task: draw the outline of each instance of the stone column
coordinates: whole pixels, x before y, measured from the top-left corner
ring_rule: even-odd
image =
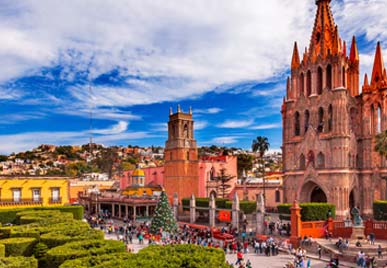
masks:
[[[295,249],[296,248],[299,246],[299,239],[301,235],[301,227],[302,229],[301,220],[301,212],[300,214],[301,209],[298,204],[297,200],[294,200],[293,205],[290,209],[291,211],[291,232],[290,241]]]
[[[190,201],[190,223],[195,223],[196,219],[196,203],[195,196],[192,194]]]
[[[119,209],[118,216],[121,220],[121,204],[119,204],[118,207]]]
[[[239,231],[239,213],[240,209],[239,198],[236,191],[235,191],[232,206],[232,223],[233,227],[238,229]]]
[[[127,220],[129,218],[128,205],[125,205],[125,216]]]
[[[211,194],[209,202],[209,221],[210,227],[215,227],[215,223],[216,209],[215,199],[213,195],[214,194]]]
[[[133,221],[136,221],[136,206],[133,206]]]
[[[178,207],[179,203],[178,200],[178,196],[176,192],[175,191],[173,198],[173,209],[174,217],[177,222],[178,219]]]
[[[113,202],[112,207],[112,217],[115,217],[115,205]]]
[[[265,233],[264,218],[265,214],[265,210],[263,194],[261,193],[256,195],[256,233],[259,234],[263,234]]]
[[[149,206],[146,206],[145,215],[145,217],[149,217]]]

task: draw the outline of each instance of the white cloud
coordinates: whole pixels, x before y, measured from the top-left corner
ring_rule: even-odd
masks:
[[[201,109],[195,109],[193,110],[193,114],[216,114],[222,111],[223,111],[223,109],[216,107],[211,107],[213,108]]]
[[[167,132],[168,130],[168,124],[164,122],[165,123],[153,123],[152,126],[151,130],[153,131],[162,132]]]
[[[203,129],[207,127],[208,123],[207,121],[195,121],[194,124],[194,128],[195,130],[199,130]]]
[[[238,141],[238,137],[232,136],[228,136],[224,137],[217,137],[212,139],[211,142],[216,144],[223,145],[236,143]]]
[[[222,128],[242,128],[250,126],[253,122],[253,120],[251,119],[249,120],[226,120],[226,121],[222,123],[217,125],[217,127]]]
[[[117,68],[123,76],[129,74],[148,79],[142,80],[131,78],[126,81],[129,86],[120,88],[100,87],[95,90],[97,106],[125,106],[158,102],[198,96],[222,84],[237,83],[247,80],[265,81],[285,71],[289,66],[293,40],[299,40],[306,43],[309,38],[313,17],[310,12],[313,5],[312,1],[275,0],[271,1],[246,1],[241,5],[231,1],[216,0],[210,3],[206,1],[151,1],[107,1],[100,0],[70,1],[34,0],[12,1],[2,2],[0,33],[0,59],[6,70],[0,73],[0,82],[39,71],[40,67],[60,65],[64,68],[60,78],[73,81],[78,73],[86,73],[93,78]],[[85,102],[83,88],[72,88],[71,93],[81,102]]]
[[[118,134],[122,133],[126,131],[128,126],[128,122],[123,121],[119,121],[116,125],[112,125],[110,128],[104,129],[100,129],[92,130],[92,133],[105,135],[112,134]]]
[[[3,100],[17,100],[21,98],[24,95],[22,91],[20,90],[13,89],[9,88],[0,87],[0,101]]]
[[[265,124],[257,125],[250,128],[256,130],[270,129],[274,129],[282,127],[282,124],[280,123],[273,123],[271,124]]]

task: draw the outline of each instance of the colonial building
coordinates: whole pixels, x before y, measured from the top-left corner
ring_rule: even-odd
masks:
[[[37,207],[48,206],[62,206],[69,203],[69,193],[68,178],[62,177],[28,177],[2,176],[0,179],[0,209],[5,208],[12,208]]]
[[[328,202],[336,205],[336,215],[346,217],[350,208],[359,205],[363,214],[372,214],[372,202],[377,199],[384,199],[386,195],[386,181],[381,178],[387,176],[387,163],[374,150],[375,134],[387,128],[387,77],[382,57],[381,46],[377,44],[371,81],[365,76],[362,92],[359,92],[359,55],[355,37],[353,37],[349,54],[347,52],[347,45],[341,39],[330,8],[330,0],[316,0],[317,10],[309,46],[301,56],[295,42],[291,66],[291,76],[287,82],[287,90],[282,107],[283,125],[283,158],[285,181],[285,201],[291,202],[296,198],[301,201]]]

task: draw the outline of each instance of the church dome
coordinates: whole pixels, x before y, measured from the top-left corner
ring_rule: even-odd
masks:
[[[138,168],[134,170],[132,174],[132,177],[145,177],[145,174],[143,170],[139,168]]]

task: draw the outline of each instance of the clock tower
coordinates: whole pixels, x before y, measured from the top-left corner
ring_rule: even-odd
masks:
[[[192,112],[191,107],[188,113],[181,112],[180,106],[178,106],[177,113],[173,113],[171,108],[170,112],[168,126],[168,140],[166,141],[165,152],[164,179],[164,187],[169,198],[172,199],[173,194],[177,193],[180,200],[185,197],[190,197],[193,193],[197,198],[198,194],[199,179],[198,170],[198,152],[193,130],[194,124],[192,117]]]

